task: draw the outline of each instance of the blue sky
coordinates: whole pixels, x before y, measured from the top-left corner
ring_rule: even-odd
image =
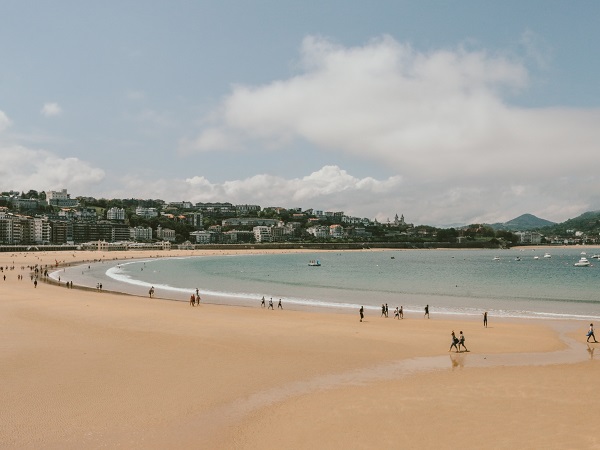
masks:
[[[0,0],[0,190],[46,190],[67,188],[73,196],[159,198],[169,201],[213,201],[333,210],[384,221],[399,213],[412,223],[437,225],[505,221],[527,212],[558,222],[600,207],[597,147],[600,142],[600,62],[598,58],[600,1],[527,1],[382,1],[360,2],[334,1],[167,1],[46,2]]]

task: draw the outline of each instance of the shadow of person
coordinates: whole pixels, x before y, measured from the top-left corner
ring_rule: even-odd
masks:
[[[588,347],[587,350],[589,354],[591,360],[592,358],[593,360],[594,350],[595,352],[595,347],[590,345],[588,342],[587,347]]]
[[[463,368],[464,366],[464,359],[462,355],[454,353],[455,354],[449,354],[449,355],[451,362],[451,366],[452,370],[453,370],[457,368]]]

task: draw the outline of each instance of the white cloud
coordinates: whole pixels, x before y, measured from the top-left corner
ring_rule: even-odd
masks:
[[[162,179],[154,179],[151,184],[142,178],[130,177],[122,192],[112,192],[113,197],[131,196],[131,192],[144,192],[144,198],[161,198],[167,200],[186,200],[194,202],[228,201],[234,203],[249,203],[264,206],[274,206],[331,209],[342,210],[349,214],[364,216],[369,212],[375,211],[374,206],[387,210],[386,203],[395,196],[402,183],[401,177],[393,177],[383,180],[379,180],[368,177],[364,178],[356,178],[337,166],[326,166],[302,178],[289,179],[279,176],[261,174],[238,180],[231,180],[220,183],[212,182],[204,176],[194,176],[184,180]]]
[[[86,162],[74,157],[64,158],[45,150],[32,149],[16,144],[5,142],[0,138],[0,183],[2,191],[13,189],[26,191],[30,189],[43,190],[68,188],[72,191],[84,191],[102,180],[105,175],[103,170],[92,166]]]
[[[41,111],[42,114],[47,117],[53,117],[58,116],[62,114],[62,110],[61,107],[56,103],[53,102],[49,103],[45,103],[42,108]]]
[[[12,123],[8,116],[2,111],[0,109],[0,133],[10,127]]]
[[[422,52],[385,36],[360,47],[343,47],[321,38],[309,37],[303,41],[298,75],[259,86],[237,85],[210,116],[211,120],[194,139],[186,140],[187,151],[221,151],[231,148],[252,150],[256,140],[269,147],[278,146],[283,152],[292,141],[304,142],[323,153],[340,154],[357,161],[369,161],[404,179],[401,204],[426,222],[467,221],[485,217],[519,214],[526,212],[570,211],[574,203],[565,193],[576,192],[582,196],[575,203],[582,208],[598,208],[586,187],[590,176],[597,185],[595,161],[600,140],[600,109],[546,108],[527,108],[510,105],[507,100],[528,87],[529,75],[523,62],[486,51],[461,48]],[[557,191],[555,179],[567,176],[572,181],[566,192]],[[531,54],[535,36],[527,32],[523,38]],[[318,188],[304,185],[304,189],[325,191],[330,185]],[[351,205],[355,198],[349,197],[345,202]],[[534,62],[541,64],[538,54]]]

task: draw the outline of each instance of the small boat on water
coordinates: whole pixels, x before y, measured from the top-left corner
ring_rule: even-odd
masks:
[[[492,259],[495,261],[499,261],[501,259],[497,256],[496,256]]]
[[[590,263],[588,259],[584,257],[581,257],[579,261],[575,263],[574,262],[574,266],[579,267],[585,267],[590,266]]]
[[[308,266],[321,266],[321,264],[319,260],[311,260],[310,262],[309,260]]]
[[[552,257],[551,254],[550,254],[546,252],[544,255],[544,258],[550,258]]]
[[[590,257],[593,259],[600,259],[600,254],[595,254]]]
[[[515,261],[521,261],[521,257],[517,256],[515,259]]]

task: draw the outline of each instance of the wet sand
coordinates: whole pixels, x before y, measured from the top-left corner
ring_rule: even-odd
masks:
[[[17,267],[0,274],[0,448],[294,448],[570,448],[600,448],[594,417],[600,412],[595,384],[600,374],[598,344],[585,344],[588,322],[495,320],[492,316],[487,330],[480,321],[408,315],[402,321],[367,315],[362,323],[353,315],[201,304],[198,308],[182,303],[39,283],[35,289],[23,265],[91,260],[103,257],[96,252],[54,253],[0,254],[0,265]],[[464,330],[470,352],[448,352],[451,331]],[[126,258],[151,256],[143,252],[125,252]],[[124,256],[116,253],[105,253],[107,259]],[[164,252],[170,256],[192,252]]]

